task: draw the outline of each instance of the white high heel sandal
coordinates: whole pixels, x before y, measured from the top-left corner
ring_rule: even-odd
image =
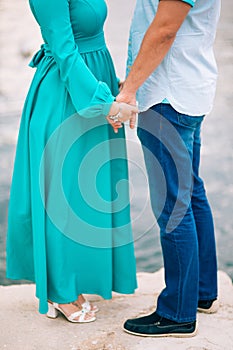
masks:
[[[99,311],[99,308],[95,305],[90,304],[90,302],[86,300],[85,301],[85,302],[81,304],[82,308],[85,312],[91,312],[95,313]]]
[[[69,321],[73,323],[88,323],[92,322],[96,320],[96,317],[93,315],[91,318],[85,319],[86,314],[88,314],[88,312],[83,309],[79,311],[75,312],[68,316],[65,313],[59,306],[60,305],[56,303],[52,303],[48,302],[48,308],[47,317],[50,318],[54,319],[58,317],[59,312],[63,314],[66,318]]]

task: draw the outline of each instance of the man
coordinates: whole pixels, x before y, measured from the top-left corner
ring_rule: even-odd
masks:
[[[140,112],[138,124],[138,135],[142,144],[149,179],[152,209],[159,225],[162,249],[164,261],[166,286],[159,296],[156,311],[150,315],[125,321],[124,330],[135,335],[148,336],[168,336],[189,337],[195,335],[197,330],[196,315],[197,310],[208,313],[216,312],[218,307],[217,294],[217,265],[213,221],[211,211],[206,196],[203,182],[199,176],[200,148],[200,128],[205,115],[210,112],[214,97],[217,72],[213,51],[213,46],[220,9],[220,0],[137,0],[136,8],[131,26],[128,63],[129,73],[122,90],[118,96],[116,101],[135,104],[137,89]],[[131,118],[130,123],[132,127],[136,119]]]

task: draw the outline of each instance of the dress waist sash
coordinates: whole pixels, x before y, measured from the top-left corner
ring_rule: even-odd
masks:
[[[105,37],[104,39],[104,34],[105,33],[101,32],[96,35],[91,37],[79,38],[75,36],[74,37],[76,43],[80,54],[88,53],[105,49],[106,48]],[[45,44],[42,44],[40,49],[33,57],[29,64],[29,66],[34,68],[38,66],[43,57],[47,56],[48,57],[53,57],[52,53],[48,44],[44,43]]]

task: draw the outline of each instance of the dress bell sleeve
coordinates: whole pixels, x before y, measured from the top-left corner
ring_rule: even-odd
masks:
[[[43,38],[48,45],[52,55],[58,67],[61,81],[64,83],[70,95],[73,104],[77,112],[84,117],[102,116],[107,116],[114,98],[107,84],[96,79],[85,63],[79,52],[77,43],[75,42],[70,19],[69,0],[30,0],[30,6],[35,17],[40,26]]]

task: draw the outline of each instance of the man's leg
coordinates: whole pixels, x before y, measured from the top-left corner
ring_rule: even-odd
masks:
[[[200,134],[200,127],[198,127],[195,132],[194,138],[193,159],[194,186],[192,196],[192,208],[195,220],[198,238],[199,252],[199,305],[203,310],[201,311],[212,312],[217,311],[217,303],[213,307],[211,302],[217,298],[217,264],[215,240],[213,219],[210,206],[207,199],[203,181],[199,176],[200,152],[201,145]]]
[[[196,226],[191,204],[192,180],[192,158],[195,128],[202,122],[203,117],[196,117],[194,125],[186,125],[179,114],[169,105],[160,104],[153,107],[154,111],[149,111],[140,115],[138,134],[142,144],[148,173],[150,187],[152,208],[160,226],[161,236],[161,242],[164,260],[166,287],[159,296],[156,313],[148,318],[138,319],[138,323],[147,323],[148,331],[156,336],[160,329],[154,324],[151,329],[148,324],[163,323],[165,328],[171,333],[175,333],[173,326],[178,324],[183,326],[176,333],[190,335],[195,333],[195,324],[198,299],[199,279],[198,244]],[[164,176],[158,177],[162,172]],[[165,177],[166,186],[163,185]],[[169,335],[165,333],[158,335]],[[137,333],[134,326],[134,333]],[[166,327],[170,326],[170,331]]]

